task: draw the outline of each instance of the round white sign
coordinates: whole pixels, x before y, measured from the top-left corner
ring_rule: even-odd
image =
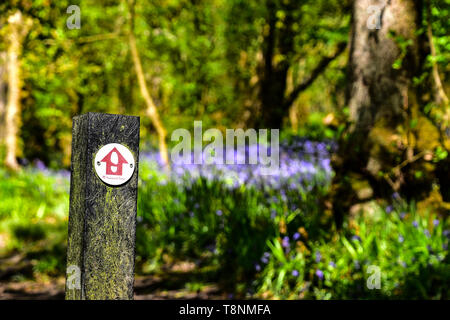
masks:
[[[129,149],[121,144],[112,143],[104,146],[97,152],[94,161],[95,170],[99,178],[104,182],[110,185],[120,185],[126,183],[133,175],[135,168],[135,160],[133,155]]]

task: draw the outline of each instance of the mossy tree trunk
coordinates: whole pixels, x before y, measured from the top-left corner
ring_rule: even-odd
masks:
[[[354,3],[349,62],[349,81],[348,100],[350,123],[347,130],[341,139],[339,151],[332,161],[336,174],[332,185],[333,209],[338,225],[353,204],[375,198],[390,198],[395,192],[407,198],[424,199],[430,196],[433,184],[437,181],[436,166],[433,161],[436,148],[441,145],[440,132],[435,126],[423,113],[420,107],[423,103],[417,87],[413,85],[413,78],[422,72],[423,48],[422,38],[418,37],[416,32],[421,26],[422,1],[391,0],[387,1],[367,0],[356,0]],[[370,6],[377,6],[379,13],[369,10]],[[378,24],[370,22],[379,17]]]

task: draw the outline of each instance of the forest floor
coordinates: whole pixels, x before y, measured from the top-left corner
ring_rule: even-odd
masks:
[[[136,275],[135,280],[135,300],[191,299],[227,299],[227,294],[221,291],[217,283],[212,280],[204,271],[194,269],[189,262],[180,262],[176,264],[165,268],[159,273],[144,275]],[[2,266],[0,273],[0,300],[8,300],[12,299],[17,300],[43,300],[64,299],[64,293],[65,281],[64,277],[41,277],[30,279],[29,276],[32,272],[32,264],[18,255],[0,259],[0,266]]]

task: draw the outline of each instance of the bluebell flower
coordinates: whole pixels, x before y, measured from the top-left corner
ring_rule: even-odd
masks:
[[[430,238],[431,234],[430,236],[430,233],[428,229],[426,229],[425,228],[424,233],[427,238]]]
[[[331,261],[329,264],[332,268],[336,268],[336,266],[335,262]]]
[[[406,212],[401,212],[400,215],[400,219],[404,220],[403,219],[405,218],[406,214]]]
[[[220,209],[216,211],[216,213],[218,216],[222,216],[223,213],[222,210],[221,211]]]
[[[315,259],[316,263],[319,263],[321,260],[322,256],[320,252],[321,251],[316,251],[315,255]]]
[[[439,225],[440,221],[438,219],[434,219],[433,221],[433,225],[436,227]]]
[[[258,264],[255,265],[255,269],[258,273],[261,269],[261,266]]]
[[[387,214],[388,212],[388,214],[391,213],[393,210],[393,206],[392,205],[388,205],[385,210]]]
[[[292,273],[292,274],[294,277],[298,277],[299,276],[299,272],[297,270],[293,270]]]
[[[289,247],[289,237],[285,236],[282,240],[282,246],[285,248]]]
[[[168,177],[160,177],[159,184],[166,184],[171,180],[178,184],[193,184],[200,178],[212,181],[227,180],[226,187],[230,189],[238,188],[243,184],[253,186],[261,190],[274,190],[280,194],[279,198],[270,198],[275,202],[280,202],[280,199],[288,199],[284,192],[288,190],[295,190],[300,189],[306,192],[311,190],[317,185],[325,186],[330,180],[332,176],[332,169],[330,163],[330,151],[337,150],[337,144],[333,142],[322,142],[318,143],[302,139],[289,144],[282,141],[280,145],[280,170],[274,171],[272,175],[262,174],[262,164],[251,165],[247,164],[224,164],[200,165],[180,163],[172,163],[173,169]],[[233,159],[246,159],[251,155],[258,155],[261,145],[247,145],[243,148],[239,148],[229,151],[224,147],[224,156],[228,151]],[[164,168],[158,150],[153,150],[149,152],[141,152],[140,161],[150,163],[152,167]],[[191,162],[194,157],[194,152],[191,152]],[[305,152],[299,152],[299,148],[305,150]],[[200,155],[205,159],[205,152]],[[198,203],[193,208],[198,209]]]
[[[294,232],[293,239],[294,240],[298,240],[300,237],[300,233],[296,232],[295,234]]]
[[[271,219],[275,219],[277,212],[276,214],[276,210],[272,210],[271,213]]]
[[[40,171],[45,171],[47,168],[44,163],[44,162],[39,159],[38,158],[35,162],[35,164],[36,168]]]
[[[415,228],[419,227],[418,226],[418,223],[419,222],[415,221],[412,223]]]
[[[321,280],[323,280],[324,276],[324,273],[319,269],[317,269],[315,273],[317,277]]]
[[[352,240],[361,242],[361,238],[357,235],[353,235],[352,238]]]

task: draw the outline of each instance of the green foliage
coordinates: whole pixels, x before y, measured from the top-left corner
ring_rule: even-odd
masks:
[[[0,238],[4,241],[0,247],[0,254],[4,255],[13,252],[19,252],[22,257],[31,262],[35,274],[64,275],[66,260],[67,226],[68,203],[69,199],[68,193],[69,187],[67,176],[47,170],[42,172],[30,168],[17,173],[10,173],[0,168]]]
[[[214,266],[224,278],[224,285],[244,298],[248,289],[255,288],[258,297],[295,299],[302,298],[328,299],[349,298],[357,299],[376,298],[448,298],[449,270],[448,249],[448,222],[429,212],[417,212],[414,206],[399,201],[385,209],[378,208],[346,222],[339,233],[327,226],[316,199],[327,192],[327,187],[314,188],[313,191],[301,190],[283,196],[271,190],[259,191],[250,186],[231,190],[224,181],[211,181],[200,179],[179,184],[167,180],[165,175],[145,162],[141,165],[138,205],[137,250],[137,272],[156,272],[163,264],[179,260],[190,260],[198,264]],[[13,177],[4,171],[0,171],[3,183],[0,189],[2,200],[0,210],[0,235],[6,235],[7,244],[3,251],[18,250],[33,262],[33,272],[37,274],[64,275],[67,228],[68,180],[51,171],[41,172],[29,169]],[[372,264],[381,269],[381,290],[369,290],[366,285],[368,276],[367,269]],[[318,278],[317,269],[323,273],[323,277]],[[187,284],[188,287],[202,284]]]
[[[282,247],[278,238],[268,242],[270,248],[271,258],[255,282],[261,295],[287,299],[309,298],[320,299],[386,299],[391,298],[422,299],[448,299],[449,270],[448,241],[448,225],[433,214],[420,215],[411,206],[408,211],[396,210],[392,212],[379,209],[372,217],[360,217],[351,223],[337,236],[330,241],[309,241],[301,238],[292,248],[287,249]],[[368,266],[377,266],[380,271],[380,289],[369,289],[367,285],[371,272]]]
[[[52,168],[69,167],[70,157],[71,119],[75,115],[91,111],[142,115],[142,137],[148,145],[156,145],[150,121],[145,115],[145,105],[141,97],[128,44],[129,18],[126,1],[27,1],[9,0],[0,4],[0,25],[6,26],[8,15],[18,9],[33,21],[33,27],[24,41],[21,61],[23,72],[22,116],[19,157],[31,160],[39,159]],[[259,80],[263,65],[260,56],[265,47],[264,34],[268,24],[269,4],[261,1],[222,0],[189,2],[184,0],[137,1],[135,28],[138,48],[151,95],[155,102],[168,132],[180,127],[191,128],[194,120],[203,120],[205,126],[230,127],[241,121],[245,110],[257,104]],[[288,59],[292,69],[292,85],[297,85],[317,65],[319,58],[333,51],[337,43],[346,39],[349,25],[349,3],[345,1],[307,1],[301,4],[276,0],[275,7],[278,26],[281,31],[289,9],[294,7],[294,47],[290,53],[277,53],[276,60]],[[332,67],[305,98],[322,112],[337,106],[344,79],[344,65]],[[70,15],[65,11],[69,5],[79,5],[81,10],[81,29],[68,29],[65,22]],[[0,40],[0,51],[6,50],[6,43]],[[323,95],[325,87],[328,94]],[[4,26],[2,32],[8,31]]]
[[[192,260],[197,264],[211,265],[220,272],[227,288],[245,296],[248,288],[256,289],[258,297],[331,299],[344,298],[448,298],[449,270],[448,252],[448,221],[441,219],[436,226],[434,212],[416,212],[413,206],[398,205],[393,213],[378,209],[373,216],[347,221],[339,232],[330,228],[331,217],[325,216],[320,201],[327,192],[328,185],[309,185],[284,195],[269,188],[258,190],[252,187],[229,188],[227,180],[213,181],[201,179],[176,184],[155,168],[143,163],[140,168],[137,237],[137,264],[139,272],[155,272],[164,264],[179,260]],[[238,0],[189,1],[185,0],[137,1],[134,31],[148,86],[168,133],[179,127],[190,129],[194,120],[203,120],[205,127],[228,128],[243,124],[247,112],[252,118],[260,103],[260,83],[265,71],[264,51],[268,48],[268,28],[273,16],[276,30],[272,63],[289,65],[286,94],[310,75],[322,57],[334,52],[337,43],[348,40],[352,1]],[[55,169],[69,167],[72,117],[90,111],[141,115],[141,138],[146,149],[157,143],[141,97],[128,44],[129,14],[125,0],[48,1],[9,0],[0,2],[0,39],[7,33],[7,18],[16,8],[33,20],[33,27],[24,41],[21,62],[23,77],[19,157]],[[32,261],[34,274],[64,275],[69,183],[65,172],[27,167],[17,173],[8,172],[0,166],[0,253],[20,252]],[[343,132],[343,126],[333,123],[334,129],[323,124],[324,116],[332,112],[345,119],[350,114],[345,102],[347,57],[341,55],[292,105],[298,112],[299,129],[293,134],[283,129],[282,137],[293,139],[298,135],[316,140],[336,139]],[[437,53],[436,57],[427,56],[424,72],[415,79],[413,84],[431,87],[430,78],[432,62],[436,62],[445,87],[450,71],[449,0],[430,0],[433,38]],[[382,274],[382,290],[368,290],[366,286],[368,265],[380,266]],[[81,30],[66,28],[67,7],[72,4],[81,6]],[[426,116],[441,123],[447,115],[434,102],[428,101],[423,108]],[[401,51],[392,68],[400,69],[411,41],[392,34]],[[287,53],[280,49],[288,18],[292,18],[292,47]],[[448,150],[436,147],[432,161],[441,163],[448,158]],[[193,290],[202,286],[194,282],[185,285]],[[418,180],[427,174],[418,169],[415,174]],[[7,43],[0,40],[0,51],[7,50]],[[4,146],[0,145],[0,164],[4,158]],[[411,119],[411,130],[418,126],[417,119]],[[416,33],[426,35],[425,24]]]

